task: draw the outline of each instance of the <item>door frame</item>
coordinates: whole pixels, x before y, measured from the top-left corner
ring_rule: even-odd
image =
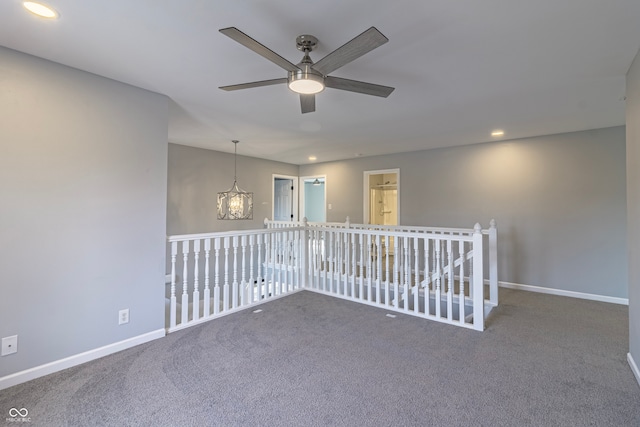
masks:
[[[397,179],[397,221],[399,225],[401,223],[400,218],[400,171],[399,167],[394,169],[375,170],[369,171],[364,171],[363,182],[363,218],[364,224],[370,224],[370,219],[369,214],[370,208],[369,204],[370,202],[370,196],[369,181],[370,175],[375,175],[396,173]]]
[[[278,174],[272,174],[271,187],[271,220],[275,219],[274,218],[275,204],[275,179],[286,179],[291,180],[293,188],[292,193],[292,212],[293,216],[292,221],[298,222],[299,202],[298,191],[299,183],[298,185],[299,180],[297,176],[293,176]]]
[[[299,207],[300,217],[303,218],[306,216],[305,207],[305,197],[304,184],[305,180],[314,179],[323,179],[324,185],[324,211],[325,223],[327,216],[327,175],[319,174],[315,175],[299,177],[299,184],[300,192],[299,203],[300,209]]]

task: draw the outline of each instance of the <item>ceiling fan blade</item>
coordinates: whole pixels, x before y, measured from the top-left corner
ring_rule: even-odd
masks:
[[[388,42],[388,39],[379,31],[374,26],[367,30],[342,46],[327,55],[314,64],[312,68],[325,76],[335,70],[356,59],[374,49]]]
[[[252,38],[234,27],[227,28],[219,29],[220,32],[253,51],[286,70],[294,72],[300,70],[298,67]]]
[[[336,77],[328,76],[325,79],[325,86],[327,87],[354,92],[387,98],[396,88],[385,86]]]
[[[244,89],[258,87],[266,86],[284,83],[287,83],[287,78],[280,78],[276,79],[266,80],[241,84],[231,85],[219,87],[221,89],[227,91],[231,91]]]
[[[305,113],[314,112],[315,110],[315,95],[313,94],[301,94],[300,97],[301,106],[301,110],[303,114]]]

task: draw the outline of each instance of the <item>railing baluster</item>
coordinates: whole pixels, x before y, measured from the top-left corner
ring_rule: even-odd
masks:
[[[343,296],[349,296],[349,274],[350,262],[349,240],[349,235],[346,231],[343,234],[343,242],[342,249],[344,256],[343,263],[343,267],[341,271],[342,282],[343,292]]]
[[[365,260],[364,255],[364,249],[363,234],[359,233],[360,256],[360,261],[359,292],[358,299],[363,300],[364,290],[364,264]]]
[[[238,305],[238,242],[238,235],[233,236],[233,272],[232,295],[232,307],[237,309]]]
[[[454,285],[453,264],[452,246],[452,242],[449,238],[447,241],[447,254],[448,264],[447,273],[448,277],[447,300],[447,317],[449,321],[453,320],[453,289]]]
[[[334,264],[333,268],[334,286],[335,289],[334,292],[337,296],[341,294],[340,288],[342,264],[341,245],[340,233],[342,233],[341,229],[333,232],[333,240],[335,249],[334,252]]]
[[[257,237],[257,248],[258,252],[257,261],[257,269],[258,267],[256,282],[256,299],[261,301],[264,292],[263,285],[263,275],[262,275],[264,264],[262,263],[266,262],[266,249],[265,252],[265,258],[263,261],[262,255],[262,251],[263,245],[267,235],[259,234]]]
[[[379,304],[381,303],[381,293],[382,277],[381,273],[382,267],[382,243],[383,241],[379,233],[376,236],[376,270],[375,274],[376,298],[376,303]]]
[[[399,263],[401,262],[399,254],[400,246],[400,239],[397,234],[394,238],[394,255],[393,278],[394,294],[393,303],[393,307],[398,310],[400,298],[399,293],[400,272],[400,268]]]
[[[368,233],[367,238],[367,266],[366,270],[367,282],[367,301],[371,303],[373,299],[372,292],[372,264],[373,260],[372,259],[373,255],[372,244],[373,244],[372,239],[372,235]]]
[[[188,263],[189,245],[190,247],[189,241],[182,241],[183,263],[183,285],[182,302],[181,300],[182,307],[181,320],[181,324],[185,325],[188,321],[188,307],[189,303],[188,298]]]
[[[257,236],[252,233],[249,237],[249,258],[250,262],[249,271],[249,282],[247,286],[248,288],[248,302],[251,303],[255,302],[255,291],[256,285],[255,287],[254,264],[254,255],[255,239]]]
[[[329,248],[329,259],[328,257],[329,263],[328,267],[329,281],[329,292],[334,294],[334,276],[335,264],[334,239],[334,235],[333,231],[329,231],[329,240],[328,244]]]
[[[225,236],[224,241],[224,265],[223,263],[224,271],[223,299],[223,305],[222,310],[223,312],[229,310],[229,302],[230,304],[229,297],[229,256],[230,238]]]
[[[293,265],[294,260],[293,257],[293,246],[292,235],[290,230],[286,230],[283,236],[284,243],[285,247],[284,264],[284,292],[287,293],[291,292],[292,289],[293,277],[291,274],[294,270]]]
[[[278,277],[278,285],[276,290],[276,294],[281,295],[283,292],[284,287],[283,280],[283,270],[285,267],[285,245],[283,241],[283,232],[279,232],[276,237],[277,245],[277,251]]]
[[[171,277],[170,300],[170,328],[174,328],[176,325],[176,312],[177,308],[176,293],[176,259],[178,248],[178,242],[174,241],[175,242],[171,242]]]
[[[318,285],[318,256],[319,248],[317,240],[317,230],[310,229],[312,230],[308,230],[308,236],[309,236],[308,243],[310,250],[308,260],[309,258],[309,267],[311,270],[312,274],[310,278],[310,287],[313,289],[317,289]],[[306,233],[307,231],[302,231]]]
[[[200,243],[200,239],[196,239],[194,242],[194,289],[192,297],[192,302],[193,306],[192,311],[192,320],[198,320],[200,316],[199,315],[199,263]]]
[[[409,304],[410,300],[409,289],[409,283],[411,279],[410,254],[409,238],[404,236],[403,240],[404,260],[403,264],[404,268],[404,285],[403,287],[404,291],[403,295],[404,303],[403,305],[404,311],[409,311]]]
[[[429,257],[430,241],[432,241],[428,238],[424,238],[424,282],[423,289],[424,293],[425,315],[430,316],[431,314],[430,304],[431,296],[431,275],[429,263],[430,259]]]
[[[316,249],[315,255],[314,270],[315,274],[314,281],[314,288],[319,290],[322,289],[323,278],[322,277],[323,264],[324,254],[324,249],[322,237],[322,232],[319,230],[314,230],[314,241]]]
[[[472,256],[469,260],[469,288],[468,286],[469,296],[472,301],[474,296],[473,275],[473,258]],[[473,249],[471,252],[472,252],[473,255]]]
[[[270,239],[271,249],[270,253],[271,261],[270,277],[269,286],[268,297],[276,296],[276,290],[277,286],[276,279],[276,270],[277,248],[277,234],[270,234]]]
[[[322,232],[323,252],[322,268],[324,277],[322,288],[323,291],[327,291],[328,285],[328,276],[327,272],[328,270],[327,266],[329,249],[328,246],[327,233],[324,229]]]
[[[441,317],[441,259],[440,255],[441,247],[441,242],[438,238],[434,242],[434,259],[435,263],[434,267],[435,273],[435,314],[438,319]]]
[[[414,292],[414,308],[413,310],[416,314],[420,312],[419,307],[419,287],[420,279],[419,272],[420,274],[419,265],[419,242],[417,237],[413,237],[413,241],[414,245],[413,244],[414,258],[414,283],[412,288]]]
[[[461,260],[459,268],[459,322],[464,325],[465,321],[465,281],[464,277],[465,273],[464,268],[466,255],[465,252],[465,241],[459,241],[459,259]]]
[[[389,290],[390,282],[389,259],[389,248],[392,243],[392,238],[388,233],[385,237],[385,271],[384,275],[385,285],[385,291],[384,304],[389,307],[390,288]]]
[[[210,259],[211,239],[207,237],[204,241],[205,259],[205,279],[204,298],[204,311],[203,316],[207,317],[211,314],[210,305]]]
[[[287,233],[287,238],[285,239],[287,242],[287,266],[285,278],[287,292],[291,292],[294,288],[294,278],[296,270],[295,267],[295,260],[298,258],[295,254],[295,248],[297,240],[294,240],[294,233],[288,229]]]
[[[240,291],[241,289],[240,298],[240,305],[243,306],[247,305],[250,301],[248,297],[248,287],[246,279],[246,262],[247,240],[247,235],[241,235],[241,248],[242,255],[241,274],[241,278]]]
[[[349,232],[350,239],[351,245],[351,263],[352,263],[350,280],[351,286],[351,298],[356,299],[356,291],[357,269],[357,246],[356,241],[357,243],[356,234],[353,232]]]
[[[220,311],[220,294],[219,279],[220,275],[219,268],[219,256],[220,246],[221,240],[220,242],[220,237],[216,237],[214,240],[215,274],[215,278],[213,310],[214,315],[217,315]]]

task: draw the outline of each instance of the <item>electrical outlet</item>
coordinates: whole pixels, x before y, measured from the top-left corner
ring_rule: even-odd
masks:
[[[4,356],[15,353],[17,352],[18,348],[17,344],[18,336],[14,335],[15,336],[10,336],[2,338],[1,345],[1,351],[0,356]]]
[[[124,309],[119,311],[119,325],[125,324],[129,322],[129,309]]]

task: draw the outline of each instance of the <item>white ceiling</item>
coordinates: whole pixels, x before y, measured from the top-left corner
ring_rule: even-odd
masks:
[[[232,152],[232,139],[240,139],[239,154],[299,164],[309,163],[308,156],[315,155],[318,162],[423,149],[486,142],[492,129],[503,128],[507,139],[624,125],[625,75],[640,46],[640,0],[393,0],[324,0],[315,2],[282,0],[115,0],[103,1],[47,0],[61,15],[57,21],[42,21],[24,10],[19,0],[0,1],[0,45],[166,95],[171,99],[169,131],[169,142]],[[298,34],[314,34],[321,44],[310,56],[316,61],[373,25],[389,38],[389,42],[330,74],[397,88],[387,99],[327,88],[316,97],[316,112],[301,115],[298,97],[283,84],[225,93],[218,86],[285,77],[287,72],[217,31],[230,25],[238,28],[295,64],[303,57],[294,44]]]

